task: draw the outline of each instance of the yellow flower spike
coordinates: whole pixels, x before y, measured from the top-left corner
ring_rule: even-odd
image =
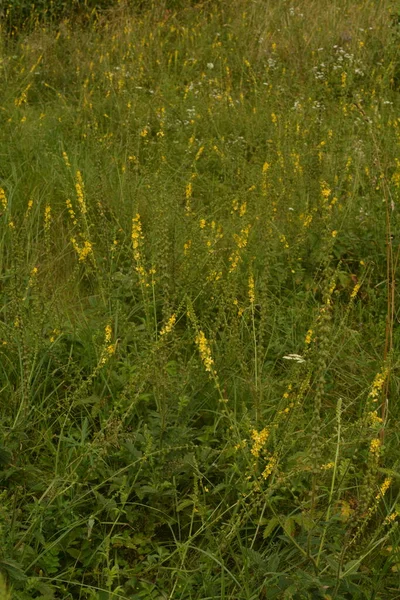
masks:
[[[313,331],[312,329],[309,329],[307,332],[305,339],[305,343],[306,345],[310,345],[311,341],[312,341]]]
[[[321,465],[320,469],[323,470],[329,470],[335,467],[333,462],[328,462],[328,463]]]
[[[379,395],[382,389],[388,374],[388,368],[385,368],[382,373],[379,373],[376,375],[371,387],[371,390],[369,394],[369,398],[374,402],[377,402],[378,398]]]
[[[91,242],[87,240],[84,243],[82,247],[80,247],[75,238],[71,238],[71,243],[78,257],[79,262],[84,262],[87,258],[87,257],[91,255],[93,251],[93,246]]]
[[[185,192],[185,196],[188,201],[192,196],[193,191],[193,187],[191,182],[190,182],[186,185]]]
[[[248,294],[251,305],[253,306],[255,302],[255,288],[254,275],[251,273],[248,280]]]
[[[383,523],[387,525],[393,523],[399,515],[396,511],[394,511],[386,517]]]
[[[279,240],[280,238],[280,241],[284,246],[285,249],[289,249],[289,245],[286,238],[284,234],[281,234]]]
[[[269,477],[276,466],[278,461],[276,457],[275,456],[271,456],[268,462],[261,475],[261,477],[265,480]]]
[[[375,411],[371,411],[368,416],[369,418],[370,423],[372,426],[377,425],[379,425],[383,423],[383,419],[382,418],[378,416],[376,409]]]
[[[92,253],[92,243],[89,241],[85,240],[84,243],[83,247],[80,252],[79,261],[81,262],[85,261],[88,256]]]
[[[243,202],[240,207],[239,210],[239,216],[242,217],[244,216],[247,210],[247,203],[245,202]]]
[[[327,200],[330,196],[332,192],[332,191],[328,185],[325,181],[322,181],[320,185],[321,185],[321,194],[323,198]]]
[[[36,282],[36,277],[38,272],[38,268],[37,267],[33,267],[33,268],[31,271],[29,280],[28,285],[30,288],[34,286]]]
[[[0,203],[4,211],[5,209],[6,211],[8,204],[8,202],[4,189],[0,187]]]
[[[369,449],[371,454],[378,455],[380,451],[381,446],[381,442],[379,438],[374,438],[373,440],[372,438],[370,445],[370,449]]]
[[[265,428],[259,432],[255,428],[251,432],[251,437],[253,441],[252,447],[250,451],[252,455],[256,458],[258,458],[262,449],[266,442],[269,436],[269,429]]]
[[[195,159],[195,161],[198,161],[204,151],[204,146],[201,146],[196,154]]]
[[[195,341],[198,347],[202,362],[207,372],[213,373],[213,367],[214,361],[212,357],[211,350],[207,339],[203,331],[201,329],[196,336]]]
[[[176,313],[173,313],[164,326],[161,330],[160,332],[160,336],[163,336],[171,332],[176,322]]]
[[[85,215],[87,212],[86,201],[85,203],[84,186],[82,176],[80,171],[78,170],[76,173],[75,182],[75,186],[77,199],[82,215]]]
[[[141,248],[142,242],[144,238],[142,231],[141,218],[138,212],[132,220],[132,232],[131,234],[133,250],[133,256],[136,263],[136,272],[138,273],[139,277],[140,284],[146,287],[149,287],[148,278],[148,274],[144,268],[142,255]]]
[[[385,494],[389,488],[392,482],[392,478],[391,477],[387,477],[381,485],[379,491],[380,492],[376,495],[376,499],[378,500],[385,495]]]
[[[48,205],[46,205],[44,215],[44,227],[46,232],[48,232],[50,227],[52,218],[51,215],[51,207],[48,203]]]
[[[358,282],[353,289],[351,293],[350,298],[352,301],[356,297],[359,290],[361,286],[360,282],[359,284]]]
[[[63,159],[66,166],[70,169],[71,167],[71,165],[67,154],[64,150],[62,153],[62,155]]]
[[[112,334],[112,328],[110,324],[107,324],[105,328],[105,343],[108,344],[111,342]]]

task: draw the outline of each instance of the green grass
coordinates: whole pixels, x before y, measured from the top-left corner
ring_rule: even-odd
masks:
[[[2,416],[0,427],[0,599],[118,600],[399,599],[399,336],[396,281],[399,242],[400,174],[399,64],[400,6],[388,1],[310,0],[301,3],[222,1],[144,5],[133,9],[122,3],[84,19],[31,12],[26,27],[8,12],[0,43],[0,393]]]

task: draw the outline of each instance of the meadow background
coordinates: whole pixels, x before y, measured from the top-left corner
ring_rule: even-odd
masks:
[[[400,4],[387,1],[353,0],[154,2],[29,2],[17,0],[2,4],[0,50],[0,539],[0,599],[40,600],[383,599],[400,598],[399,499],[399,317],[395,284],[398,262],[400,190]]]

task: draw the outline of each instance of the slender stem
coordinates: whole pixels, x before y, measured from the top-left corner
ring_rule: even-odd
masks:
[[[317,568],[318,567],[325,540],[330,518],[333,496],[335,483],[338,464],[340,447],[341,431],[341,412],[342,400],[343,399],[339,398],[337,406],[337,439],[335,459],[334,468],[332,478],[327,511],[325,524],[316,561]]]

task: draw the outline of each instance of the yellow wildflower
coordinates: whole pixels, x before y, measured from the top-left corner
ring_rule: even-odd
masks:
[[[329,198],[331,194],[331,190],[328,185],[325,181],[322,181],[321,184],[321,193],[324,199],[328,199]]]
[[[284,245],[284,248],[288,249],[289,247],[289,245],[286,238],[284,234],[281,234],[279,240],[280,238],[280,242]]]
[[[33,268],[31,271],[29,280],[28,285],[29,287],[33,287],[36,281],[36,277],[38,272],[38,268],[37,267],[33,267]]]
[[[240,207],[239,212],[239,216],[242,217],[243,217],[246,212],[247,208],[247,203],[245,202],[243,202]]]
[[[74,209],[73,208],[72,203],[70,199],[67,199],[66,202],[67,209],[72,222],[75,226],[77,223],[77,221]]]
[[[64,161],[67,167],[67,168],[71,168],[71,165],[67,154],[64,150],[62,153],[62,154]]]
[[[329,470],[335,467],[333,462],[329,462],[320,466],[321,470]]]
[[[385,524],[390,524],[394,522],[395,520],[399,515],[397,512],[398,511],[394,511],[386,517],[384,521]]]
[[[350,299],[353,300],[356,296],[361,286],[360,282],[359,284],[358,282],[353,289],[350,296]]]
[[[377,402],[378,397],[382,389],[388,373],[388,369],[386,367],[381,374],[380,372],[376,375],[372,385],[370,393],[369,392],[369,397],[373,402]]]
[[[211,373],[213,371],[212,366],[213,368],[214,361],[211,354],[211,350],[208,342],[203,331],[201,329],[197,335],[195,339],[197,345],[200,353],[200,355],[206,371]]]
[[[105,344],[109,344],[111,342],[112,334],[112,328],[110,324],[107,324],[105,328]]]
[[[371,440],[370,447],[370,453],[378,455],[381,447],[381,442],[379,438],[375,438]]]
[[[199,159],[201,156],[204,150],[204,146],[201,146],[198,151],[195,157],[195,161],[199,160]]]
[[[86,214],[87,210],[84,194],[84,187],[83,183],[82,176],[79,170],[76,172],[75,185],[77,199],[82,215]]]
[[[380,497],[384,496],[386,492],[389,488],[392,482],[392,478],[388,476],[380,486],[378,494],[376,495],[376,499],[378,500],[381,498]]]
[[[271,456],[271,457],[268,462],[261,475],[263,479],[267,479],[269,475],[270,475],[277,464],[277,459],[275,456]]]
[[[0,187],[0,202],[3,209],[4,210],[8,209],[7,208],[8,203],[6,195],[4,189]]]
[[[71,242],[73,246],[76,253],[77,253],[79,262],[84,262],[88,256],[92,253],[93,249],[92,248],[92,244],[89,240],[84,241],[83,247],[80,247],[75,238],[71,238]]]
[[[132,234],[133,256],[136,263],[136,271],[139,276],[139,280],[141,285],[149,286],[149,283],[147,281],[147,274],[143,264],[143,261],[141,251],[141,243],[144,238],[142,232],[142,228],[140,216],[137,212],[132,221]]]
[[[378,425],[383,423],[383,419],[382,418],[378,416],[376,409],[375,411],[371,411],[368,416],[369,416],[369,420],[372,426],[373,425]]]
[[[44,227],[46,231],[48,231],[50,227],[51,221],[51,207],[50,205],[46,205],[45,209],[44,218]]]
[[[254,457],[258,458],[260,454],[262,448],[265,444],[269,436],[269,429],[265,428],[259,432],[255,428],[251,432],[251,437],[253,441],[253,444],[251,449],[251,453]]]
[[[160,336],[166,335],[167,334],[171,332],[176,322],[176,313],[173,313],[170,317],[167,322],[161,330],[160,332]]]
[[[248,282],[248,294],[251,305],[254,305],[255,301],[255,285],[254,278],[253,274],[250,274]]]

